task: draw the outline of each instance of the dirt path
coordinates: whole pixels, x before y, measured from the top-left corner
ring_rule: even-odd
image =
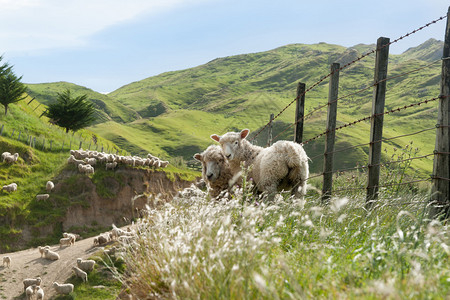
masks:
[[[78,241],[72,246],[68,247],[64,246],[61,248],[57,245],[51,246],[51,250],[55,251],[60,255],[60,259],[55,261],[50,261],[42,258],[38,249],[36,248],[10,253],[0,254],[0,257],[6,256],[10,256],[12,261],[10,268],[4,267],[0,265],[0,299],[25,299],[23,292],[23,279],[28,278],[33,278],[40,276],[42,280],[41,286],[45,294],[45,299],[49,299],[56,294],[51,284],[56,280],[60,283],[64,282],[71,276],[72,272],[71,268],[76,265],[76,259],[80,257],[84,259],[91,256],[102,248],[93,248],[93,237]]]

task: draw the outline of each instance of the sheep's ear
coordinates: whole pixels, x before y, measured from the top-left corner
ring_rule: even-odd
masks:
[[[221,136],[216,135],[218,134],[214,134],[210,136],[212,140],[213,139],[215,141],[220,142],[220,140]]]
[[[240,133],[240,135],[241,139],[245,139],[248,135],[250,131],[249,129],[243,129]]]
[[[202,155],[198,153],[194,155],[194,159],[195,159],[201,162],[202,160]]]

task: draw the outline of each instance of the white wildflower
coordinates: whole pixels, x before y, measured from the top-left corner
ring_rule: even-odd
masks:
[[[347,204],[349,200],[347,197],[343,197],[345,198],[336,198],[332,199],[330,207],[333,212],[337,212]]]
[[[265,279],[259,274],[258,273],[254,273],[253,276],[254,281],[256,285],[259,289],[263,291],[267,288]]]

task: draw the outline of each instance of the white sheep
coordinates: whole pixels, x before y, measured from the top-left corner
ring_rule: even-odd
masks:
[[[16,162],[19,156],[19,154],[17,153],[12,154],[14,155],[7,155],[4,157],[4,161],[7,163],[11,163]]]
[[[87,282],[88,281],[87,274],[86,272],[75,266],[73,267],[72,268],[72,269],[77,277],[79,277],[85,282]]]
[[[73,243],[74,245],[73,238],[71,237],[64,237],[66,238],[61,238],[60,241],[60,248],[64,245],[71,246]]]
[[[26,298],[27,300],[31,300],[35,294],[37,289],[37,285],[34,284],[29,286],[25,289]]]
[[[112,229],[110,235],[112,239],[115,239],[121,236],[133,236],[136,234],[132,231],[126,231],[122,229],[116,227],[115,224],[112,224]]]
[[[96,263],[94,260],[82,260],[81,258],[77,258],[77,260],[76,260],[78,268],[86,272],[89,272],[93,270]]]
[[[7,268],[10,268],[11,261],[11,257],[9,256],[4,256],[3,259],[3,267],[4,267],[6,263]]]
[[[17,191],[17,185],[16,183],[12,183],[8,185],[5,185],[1,188],[4,190],[8,192],[12,192]]]
[[[37,285],[35,293],[36,295],[36,300],[44,300],[44,294],[45,296],[43,289],[38,286]]]
[[[202,176],[206,183],[208,184],[210,196],[214,198],[218,196],[222,191],[230,189],[234,183],[234,179],[235,177],[231,170],[229,163],[226,158],[222,148],[216,145],[210,145],[206,150],[201,153],[194,154],[194,158],[202,163]]]
[[[84,164],[84,161],[82,160],[76,159],[74,155],[72,155],[68,158],[67,162],[70,164],[73,164],[77,166],[81,164]]]
[[[64,238],[71,238],[72,240],[73,245],[78,237],[79,239],[79,235],[77,234],[70,233],[64,232],[63,235]]]
[[[90,165],[92,166],[96,165],[97,161],[96,158],[92,157],[92,158],[87,157],[89,158],[86,158],[84,159],[85,163]]]
[[[39,277],[35,277],[37,278],[27,278],[23,280],[24,289],[24,293],[28,287],[32,285],[40,286],[41,282],[41,278]]]
[[[50,246],[46,246],[42,247],[43,246],[38,246],[38,249],[41,255],[41,259],[43,257],[45,250],[46,249],[50,249]]]
[[[60,284],[57,282],[53,282],[53,284],[52,285],[55,290],[57,294],[68,294],[72,293],[74,289],[74,285],[69,283],[67,284]]]
[[[118,163],[117,162],[113,162],[111,163],[106,163],[106,170],[113,170],[117,167]]]
[[[52,191],[54,187],[54,183],[51,181],[47,181],[46,186],[46,190],[48,193]]]
[[[39,194],[37,195],[36,196],[36,200],[38,201],[45,200],[49,198],[49,194]]]
[[[169,162],[170,161],[160,161],[160,166],[158,167],[165,168],[168,166]]]
[[[4,161],[6,156],[10,156],[12,154],[9,152],[3,152],[1,156],[2,161]]]
[[[51,249],[45,249],[44,252],[44,257],[49,260],[56,260],[60,259],[60,258],[59,254],[55,252],[50,250]]]
[[[263,148],[251,145],[245,138],[248,136],[249,130],[245,129],[238,133],[232,132],[227,133],[221,137],[217,135],[212,135],[211,138],[220,143],[225,154],[231,165],[236,166],[242,162],[245,162],[245,167],[252,166],[249,175],[253,180],[258,191],[265,192],[269,195],[269,199],[273,197],[277,191],[286,190],[291,190],[291,194],[301,198],[306,192],[307,181],[309,174],[308,156],[300,144],[290,141],[278,141],[268,148]]]
[[[111,239],[109,235],[105,233],[100,235],[95,238],[94,239],[94,245],[101,245],[109,242]]]

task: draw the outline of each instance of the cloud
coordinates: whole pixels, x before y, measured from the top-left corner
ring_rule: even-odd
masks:
[[[87,38],[95,33],[122,22],[127,22],[140,17],[154,15],[184,5],[189,5],[209,1],[207,0],[85,0],[70,1],[51,0],[0,0],[0,46],[0,53],[16,51],[17,52],[66,47],[81,47],[86,46]]]

